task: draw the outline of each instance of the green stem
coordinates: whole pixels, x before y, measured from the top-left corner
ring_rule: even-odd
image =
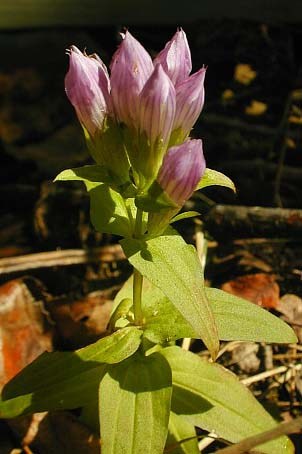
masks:
[[[135,324],[137,325],[141,325],[143,321],[143,315],[141,305],[142,289],[143,281],[143,277],[139,271],[135,269],[134,268],[133,285],[133,304],[134,316]]]
[[[143,316],[141,304],[142,296],[143,277],[140,272],[136,269],[134,269],[133,282],[133,301],[134,319],[136,325],[141,325],[143,322]],[[136,219],[134,233],[134,238],[140,238],[142,232],[142,228],[143,210],[137,209]]]

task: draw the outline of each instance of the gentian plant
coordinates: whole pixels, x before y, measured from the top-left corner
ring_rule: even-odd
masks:
[[[190,51],[184,31],[179,29],[153,61],[148,53],[128,31],[122,35],[122,41],[111,62],[110,73],[97,54],[87,55],[74,46],[69,49],[70,66],[65,81],[66,93],[75,110],[84,131],[88,148],[96,164],[62,171],[55,180],[79,180],[85,184],[91,200],[91,221],[98,231],[119,235],[122,248],[135,272],[117,294],[108,329],[108,336],[75,352],[44,353],[5,386],[0,405],[0,416],[8,418],[27,413],[51,410],[81,408],[81,419],[100,433],[102,454],[160,454],[165,452],[198,454],[196,427],[214,433],[221,439],[233,443],[274,427],[277,423],[238,379],[222,366],[214,362],[219,350],[219,341],[239,340],[278,343],[296,343],[296,336],[288,325],[256,305],[217,289],[205,287],[202,268],[195,247],[187,244],[171,225],[174,221],[196,215],[196,211],[179,213],[194,191],[215,184],[234,189],[232,181],[219,172],[206,168],[202,140],[190,138],[190,133],[203,107],[205,67],[191,75],[192,68]],[[270,454],[293,453],[293,448],[289,439],[284,436],[259,446],[259,452]],[[179,347],[176,341],[183,338],[201,339],[211,356],[210,361]]]

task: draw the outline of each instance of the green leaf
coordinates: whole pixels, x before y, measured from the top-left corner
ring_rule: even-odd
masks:
[[[59,181],[81,181],[85,183],[89,182],[96,183],[110,183],[110,179],[108,174],[108,170],[103,166],[97,165],[88,165],[76,168],[67,169],[58,174],[54,181],[54,182]]]
[[[2,393],[2,401],[0,401],[0,417],[10,418],[20,414],[53,409],[74,408],[84,405],[88,399],[91,389],[96,390],[104,369],[104,363],[109,364],[120,362],[132,355],[139,347],[142,333],[137,327],[128,327],[100,340],[95,343],[74,352],[63,352],[45,353],[24,369],[5,386]]]
[[[235,192],[236,192],[236,189],[234,184],[231,179],[227,177],[227,176],[220,172],[207,168],[196,189],[197,190],[202,189],[206,187],[216,185],[225,187],[229,188]]]
[[[276,426],[276,421],[263,408],[248,389],[230,372],[219,365],[200,358],[190,352],[185,351],[178,347],[169,347],[160,352],[168,361],[172,370],[173,391],[172,400],[172,411],[186,418],[190,423],[207,431],[215,432],[217,436],[234,443],[248,437],[272,428]],[[273,441],[265,444],[260,447],[259,451],[269,454],[293,454],[293,446],[287,437],[281,437]]]
[[[134,220],[132,215],[134,203],[133,199],[124,200],[122,195],[105,184],[89,185],[87,189],[88,189],[90,197],[90,211],[91,221],[96,230],[103,233],[110,233],[126,237],[131,236],[134,228]]]
[[[282,320],[264,309],[248,301],[217,289],[205,287],[205,291],[213,312],[218,331],[219,340],[236,340],[275,343],[296,343],[297,339],[295,334],[291,327]],[[198,338],[191,326],[183,317],[180,313],[158,288],[153,286],[147,279],[144,279],[142,299],[142,304],[145,320],[145,325],[143,326],[144,336],[153,342],[161,344],[186,337],[194,338]],[[130,277],[116,296],[115,301],[116,306],[120,303],[122,299],[131,298],[133,281],[132,277]]]
[[[162,344],[186,337],[198,337],[191,326],[163,293],[160,289],[151,284],[145,277],[144,277],[142,295],[142,306],[145,322],[142,327],[143,331],[143,336],[152,342]],[[115,308],[112,313],[112,323],[116,322],[120,317],[121,321],[125,321],[125,316],[126,310],[130,308],[130,304],[132,295],[133,281],[132,275],[117,294],[115,298],[114,306]]]
[[[71,409],[84,406],[87,399],[91,400],[94,393],[94,398],[97,399],[97,392],[98,386],[107,365],[100,365],[97,367],[93,366],[93,369],[88,370],[57,384],[50,385],[45,388],[29,393],[18,396],[8,400],[0,399],[0,418],[13,418],[21,415],[53,410]]]
[[[83,181],[90,196],[90,213],[91,221],[96,230],[102,233],[110,233],[126,237],[131,236],[133,231],[136,208],[133,199],[128,198],[127,200],[119,192],[110,187],[109,183],[113,182],[104,166],[96,165],[92,165],[71,169],[67,169],[59,174],[54,181],[63,181],[74,180]],[[131,189],[127,184],[124,188],[125,193]],[[143,221],[146,223],[146,219]]]
[[[155,180],[152,185],[148,188],[147,192],[143,193],[137,195],[135,202],[136,206],[144,211],[151,212],[157,212],[163,210],[168,210],[176,208],[181,208],[173,202],[163,190],[159,184]]]
[[[246,300],[214,288],[206,288],[206,295],[211,304],[218,330],[220,340],[237,340],[252,341],[274,343],[297,343],[297,338],[292,328],[279,318],[273,315],[266,310]]]
[[[168,363],[160,354],[155,353],[147,357],[137,354],[128,360],[108,368],[108,371],[100,383],[99,394],[100,416],[102,435],[102,454],[162,454],[166,441],[169,417],[172,388],[171,383],[171,371]]]
[[[196,211],[188,211],[179,214],[172,218],[171,222],[169,223],[171,224],[180,220],[181,220],[193,217],[200,216],[200,213]]]
[[[200,452],[198,448],[198,445],[196,433],[194,425],[193,425],[184,418],[172,412],[170,413],[168,437],[167,439],[166,446],[167,452],[171,452],[173,454],[199,454]],[[183,440],[183,443],[179,443]],[[195,439],[192,438],[195,437]]]
[[[203,340],[213,357],[217,354],[219,347],[218,335],[213,315],[205,293],[204,286],[203,275],[197,253],[194,247],[186,244],[182,237],[177,234],[171,229],[172,234],[166,234],[162,236],[145,241],[130,239],[121,240],[121,244],[125,253],[131,264],[164,293],[193,328],[197,335]]]

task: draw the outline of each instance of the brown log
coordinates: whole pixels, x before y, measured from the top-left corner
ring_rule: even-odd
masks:
[[[236,238],[251,238],[255,237],[268,238],[302,239],[302,209],[287,209],[275,208],[222,205],[215,205],[209,212],[205,218],[205,228],[215,239]]]

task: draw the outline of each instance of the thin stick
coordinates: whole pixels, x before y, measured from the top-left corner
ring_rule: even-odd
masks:
[[[189,351],[190,350],[191,342],[191,338],[184,338],[182,342],[182,344],[181,348],[186,351]]]
[[[7,274],[34,269],[44,268],[58,266],[66,266],[90,263],[120,261],[125,259],[124,253],[119,245],[110,245],[88,250],[80,249],[70,249],[54,251],[36,253],[19,256],[0,259],[0,274]]]
[[[199,441],[198,446],[199,450],[201,451],[203,450],[215,441],[218,437],[216,433],[214,432],[210,432],[207,437],[204,438]]]
[[[256,435],[247,438],[236,444],[222,449],[217,451],[217,454],[242,454],[250,451],[254,447],[265,443],[274,439],[278,438],[283,435],[294,433],[300,431],[302,427],[302,416],[296,419],[289,422],[279,424],[279,425],[272,429]]]
[[[302,368],[302,364],[296,364],[298,365],[288,366],[281,366],[271,370],[263,372],[248,378],[241,380],[241,384],[242,383],[247,386],[270,377],[286,372],[291,368],[297,371],[301,370]]]

